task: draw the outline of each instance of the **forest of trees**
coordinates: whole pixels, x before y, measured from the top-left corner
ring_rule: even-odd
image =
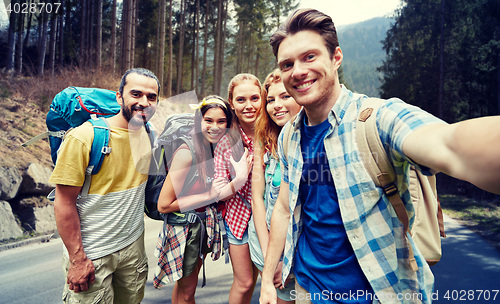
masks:
[[[60,69],[73,66],[92,71],[105,71],[119,76],[132,67],[143,67],[154,71],[163,85],[162,94],[167,97],[195,89],[199,95],[213,94],[226,95],[224,88],[236,73],[247,72],[257,75],[261,79],[275,67],[275,60],[268,42],[271,34],[291,11],[297,7],[299,0],[84,0],[46,0],[43,9],[38,0],[12,0],[8,9],[9,25],[1,42],[0,66],[12,73],[19,74],[40,75],[49,73],[53,75]]]
[[[119,76],[130,67],[145,67],[155,72],[163,85],[163,95],[167,97],[195,89],[198,95],[217,94],[225,96],[225,89],[230,78],[237,73],[248,72],[256,75],[262,80],[276,65],[269,44],[269,36],[298,4],[298,0],[49,0],[42,11],[39,0],[11,0],[10,10],[17,6],[17,13],[9,14],[9,26],[0,32],[0,67],[19,75],[53,74],[63,68],[76,66],[93,71],[104,71]],[[423,108],[450,123],[472,117],[500,114],[500,0],[403,0],[399,10],[394,13],[394,20],[382,43],[386,56],[378,70],[381,76],[380,96],[384,98],[395,96]],[[352,55],[355,49],[357,63],[345,64],[346,71],[359,64],[376,66],[366,61],[374,54],[365,54],[371,39],[350,36],[347,30],[341,42]],[[354,75],[348,75],[348,86],[356,87]],[[19,13],[21,7],[36,8]],[[52,4],[50,14],[47,5]],[[358,42],[350,44],[356,38]]]
[[[417,105],[450,123],[473,117],[500,114],[500,1],[496,0],[404,0],[404,6],[396,14],[394,24],[389,30],[383,43],[387,56],[379,70],[383,75],[381,93],[382,98],[398,97],[407,102]]]
[[[407,102],[418,106],[450,123],[476,117],[500,114],[500,0],[405,0],[404,5],[395,15],[395,23],[391,26],[383,43],[386,56],[382,66],[378,69],[383,75],[381,90],[381,98],[398,97]],[[491,197],[492,195],[467,183],[453,179],[441,174],[438,178],[438,187],[441,193],[463,194],[478,199]]]

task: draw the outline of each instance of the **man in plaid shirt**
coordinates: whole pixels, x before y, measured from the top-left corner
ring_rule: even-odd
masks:
[[[272,279],[280,257],[284,254],[282,277],[283,283],[292,271],[296,278],[295,299],[297,303],[390,303],[430,303],[434,279],[429,267],[417,249],[414,253],[419,270],[413,271],[407,262],[410,258],[403,227],[382,190],[376,187],[364,166],[355,137],[356,122],[360,109],[367,97],[348,90],[339,83],[338,72],[343,56],[332,19],[318,10],[302,9],[294,12],[271,38],[271,45],[278,62],[286,89],[303,108],[294,121],[290,121],[293,132],[288,143],[284,143],[282,133],[278,141],[282,172],[281,190],[272,216],[270,242],[263,271],[260,304],[276,303],[276,294]],[[398,190],[408,210],[414,210],[408,190],[408,170],[410,163],[426,175],[441,172],[468,181],[488,191],[500,194],[500,129],[500,117],[481,118],[450,125],[419,109],[394,98],[386,101],[376,114],[377,125],[381,140],[397,174]],[[284,155],[283,145],[289,146]]]

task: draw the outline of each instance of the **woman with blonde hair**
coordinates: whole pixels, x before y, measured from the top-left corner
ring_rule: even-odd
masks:
[[[248,225],[251,215],[251,165],[253,154],[253,142],[255,134],[255,123],[261,103],[261,84],[255,76],[250,74],[238,74],[230,81],[228,89],[228,100],[234,112],[236,119],[237,138],[227,135],[221,139],[215,151],[215,178],[225,178],[229,184],[221,191],[220,199],[225,201],[222,206],[225,227],[227,231],[229,246],[229,253],[232,263],[234,278],[229,295],[229,303],[250,303],[258,274],[257,270],[251,261],[248,242]],[[248,156],[249,174],[243,179],[234,176],[233,168],[230,162],[231,157],[239,161],[244,149],[243,158]],[[230,189],[228,197],[225,194],[226,189]]]
[[[282,81],[280,70],[276,69],[266,77],[261,95],[263,99],[258,120],[256,124],[256,144],[254,148],[254,163],[252,175],[252,197],[253,201],[252,210],[253,214],[249,226],[249,245],[252,261],[259,270],[263,271],[265,256],[269,241],[269,234],[272,212],[278,196],[281,179],[281,174],[277,149],[278,136],[283,126],[300,111],[300,107],[286,90]],[[278,296],[277,303],[294,303],[291,292],[294,288],[294,281],[290,279],[284,287],[281,282],[281,264],[278,264],[275,284]]]

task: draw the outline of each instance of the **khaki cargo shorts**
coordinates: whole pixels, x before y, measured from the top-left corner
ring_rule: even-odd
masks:
[[[144,232],[134,243],[114,253],[92,261],[95,268],[95,283],[91,284],[88,291],[76,293],[69,289],[69,286],[66,282],[63,292],[62,300],[66,303],[89,303],[94,304],[126,303],[135,304],[140,303],[144,296],[145,285],[147,280],[148,268],[148,263],[144,245]],[[66,281],[69,265],[69,259],[63,254],[63,268]]]

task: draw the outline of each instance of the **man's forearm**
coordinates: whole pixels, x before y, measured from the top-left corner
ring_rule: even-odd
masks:
[[[456,169],[457,173],[455,177],[466,180],[487,191],[500,194],[500,116],[494,117],[486,117],[464,121],[457,124],[451,137],[449,143],[450,148],[454,154],[458,157],[460,164]]]
[[[403,145],[403,152],[411,159],[417,163],[428,167],[437,172],[442,172],[456,178],[467,181],[487,191],[500,194],[500,138],[500,116],[494,116],[468,120],[453,124],[434,124],[425,126],[413,132],[408,136]]]
[[[81,187],[77,187],[60,185],[56,185],[56,195],[54,205],[57,228],[65,246],[68,252],[70,264],[68,270],[66,281],[70,289],[77,293],[89,289],[89,285],[95,282],[95,269],[92,261],[87,256],[84,250],[83,246],[79,216],[76,204],[76,199],[80,191]]]
[[[77,260],[86,258],[83,248],[79,214],[76,205],[76,198],[80,190],[76,187],[56,185],[56,195],[54,203],[54,207],[56,223],[59,234],[68,251],[70,260],[73,264]]]
[[[288,209],[284,210],[283,206],[277,202],[271,218],[271,223],[270,238],[266,255],[262,277],[263,283],[269,284],[273,284],[273,280],[275,271],[278,264],[283,251],[285,245],[286,237],[290,215]]]
[[[80,224],[80,221],[76,207],[69,206],[65,204],[58,204],[57,199],[54,205],[55,213],[56,223],[59,234],[65,246],[68,251],[70,262],[73,263],[77,260],[83,260],[86,256],[83,247]]]

